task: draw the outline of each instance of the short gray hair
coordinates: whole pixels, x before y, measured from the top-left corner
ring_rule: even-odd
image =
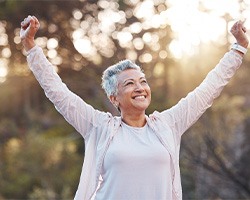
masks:
[[[112,95],[117,95],[118,82],[117,79],[118,74],[123,71],[129,69],[135,69],[140,71],[143,72],[141,68],[130,60],[126,59],[127,60],[123,60],[109,67],[103,72],[102,79],[102,87],[105,91],[108,97],[109,97]]]

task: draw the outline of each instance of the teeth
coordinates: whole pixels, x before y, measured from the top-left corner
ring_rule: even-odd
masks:
[[[145,99],[145,96],[136,96],[135,99]]]

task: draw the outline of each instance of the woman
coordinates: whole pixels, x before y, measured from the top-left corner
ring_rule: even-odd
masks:
[[[140,67],[128,60],[122,61],[108,68],[103,74],[102,85],[109,99],[120,112],[120,117],[96,110],[70,91],[53,69],[52,65],[45,57],[41,48],[35,45],[34,38],[39,26],[39,22],[35,16],[28,16],[21,24],[21,30],[20,34],[24,48],[27,52],[27,60],[30,68],[44,90],[46,95],[54,104],[56,108],[65,118],[85,139],[86,152],[78,189],[75,196],[75,200],[104,199],[135,200],[148,199],[152,200],[169,199],[182,199],[182,195],[179,164],[179,153],[181,136],[204,112],[212,103],[242,63],[242,59],[248,45],[248,40],[245,34],[246,30],[241,21],[234,24],[231,31],[237,41],[216,66],[207,76],[200,86],[179,101],[177,105],[162,112],[155,112],[148,116],[144,113],[151,101],[151,90]]]

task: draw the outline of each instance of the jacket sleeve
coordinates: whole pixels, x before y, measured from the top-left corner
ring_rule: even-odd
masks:
[[[234,75],[236,71],[240,66],[242,62],[242,57],[235,52],[231,50],[231,51],[227,52],[214,69],[211,70],[201,84],[191,92],[184,98],[181,99],[176,105],[169,109],[159,113],[165,121],[177,135],[176,136],[180,139],[181,135],[192,125],[194,124],[205,111],[208,108],[212,105],[214,99],[218,97],[225,85],[229,82],[230,78]]]
[[[69,90],[55,71],[52,65],[46,58],[41,48],[35,45],[28,53],[27,58],[28,64],[35,77],[43,89],[45,94],[54,105],[55,107],[72,126],[85,138],[90,131],[90,129],[97,126],[110,116],[110,114],[102,112],[96,110],[91,106],[86,103],[78,96]]]

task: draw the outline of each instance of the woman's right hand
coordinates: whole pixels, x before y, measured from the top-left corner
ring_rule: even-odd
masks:
[[[28,17],[24,19],[21,23],[21,28],[20,35],[22,42],[23,45],[25,50],[28,51],[35,46],[35,42],[34,40],[36,33],[38,30],[40,26],[40,24],[38,20],[35,16],[31,16],[29,15]]]

